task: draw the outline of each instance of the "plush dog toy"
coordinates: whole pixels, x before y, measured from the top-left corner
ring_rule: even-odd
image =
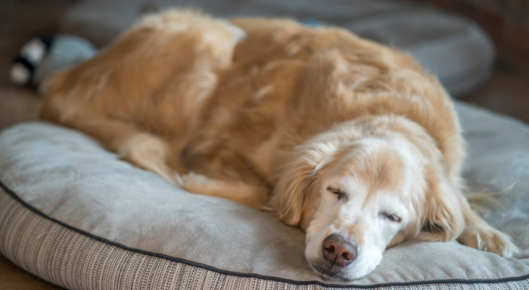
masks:
[[[67,35],[58,35],[53,37],[37,37],[32,39],[23,46],[19,54],[13,61],[10,72],[10,78],[12,82],[18,85],[33,85],[38,87],[43,81],[55,71],[69,67],[90,58],[94,56],[97,50],[90,42],[80,37]]]

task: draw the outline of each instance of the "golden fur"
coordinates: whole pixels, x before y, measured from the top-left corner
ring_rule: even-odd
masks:
[[[330,176],[345,176],[354,171],[350,179],[367,186],[364,205],[386,193],[404,201],[410,212],[407,222],[384,244],[383,248],[414,238],[438,241],[458,239],[464,244],[508,256],[516,252],[516,248],[505,235],[489,226],[472,211],[462,193],[460,171],[464,153],[460,127],[450,99],[436,79],[424,72],[411,57],[395,50],[357,37],[345,30],[333,27],[309,28],[291,20],[250,18],[234,19],[229,23],[186,11],[169,11],[164,13],[147,17],[94,58],[56,75],[49,81],[41,118],[83,131],[98,139],[105,147],[135,165],[158,174],[167,180],[192,192],[226,198],[257,208],[269,207],[285,223],[307,229],[315,226],[319,210],[329,197],[320,188]],[[360,246],[365,235],[359,227],[344,226],[343,232],[355,237]],[[339,278],[354,279],[355,275],[337,274]],[[406,199],[399,189],[409,188]]]

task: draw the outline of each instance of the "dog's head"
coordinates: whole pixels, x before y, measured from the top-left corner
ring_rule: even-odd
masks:
[[[441,156],[432,139],[418,126],[407,124],[408,128],[399,132],[384,130],[384,125],[369,123],[358,130],[358,124],[351,123],[333,129],[296,148],[294,160],[284,171],[276,187],[276,193],[271,200],[271,204],[276,210],[276,215],[287,224],[299,226],[307,232],[305,256],[312,268],[321,275],[333,279],[357,279],[370,273],[380,262],[385,249],[411,239],[419,238],[424,240],[447,241],[457,237],[462,230],[463,222],[459,201],[452,190],[457,190],[447,181],[441,163]],[[387,124],[401,120],[388,120]]]

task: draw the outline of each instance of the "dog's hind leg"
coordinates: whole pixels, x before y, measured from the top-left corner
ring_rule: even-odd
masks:
[[[516,245],[514,244],[509,236],[492,227],[472,210],[465,197],[461,196],[460,198],[465,222],[465,227],[458,239],[459,242],[465,245],[481,250],[495,253],[504,257],[514,257],[519,251]]]
[[[172,152],[167,143],[161,139],[153,135],[145,133],[140,133],[129,138],[118,145],[117,151],[121,158],[140,168],[150,171],[160,176],[174,185],[180,185],[178,173],[168,164],[171,159]]]
[[[179,179],[178,174],[175,170],[180,168],[176,157],[168,144],[163,140],[156,136],[140,130],[133,126],[132,124],[116,120],[91,118],[87,118],[82,116],[68,121],[65,125],[73,127],[89,134],[94,137],[105,147],[109,150],[117,153],[121,159],[129,162],[138,167],[152,172],[160,176],[174,185],[179,185]]]

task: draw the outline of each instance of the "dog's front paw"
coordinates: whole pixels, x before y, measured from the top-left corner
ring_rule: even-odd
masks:
[[[460,243],[483,251],[495,253],[504,257],[511,257],[516,256],[519,252],[518,247],[514,244],[509,236],[489,226],[482,226],[478,227],[467,227],[458,239]]]
[[[197,193],[197,188],[204,188],[208,186],[213,181],[207,177],[199,174],[196,174],[192,172],[188,173],[179,177],[179,182],[182,188],[191,192]]]

